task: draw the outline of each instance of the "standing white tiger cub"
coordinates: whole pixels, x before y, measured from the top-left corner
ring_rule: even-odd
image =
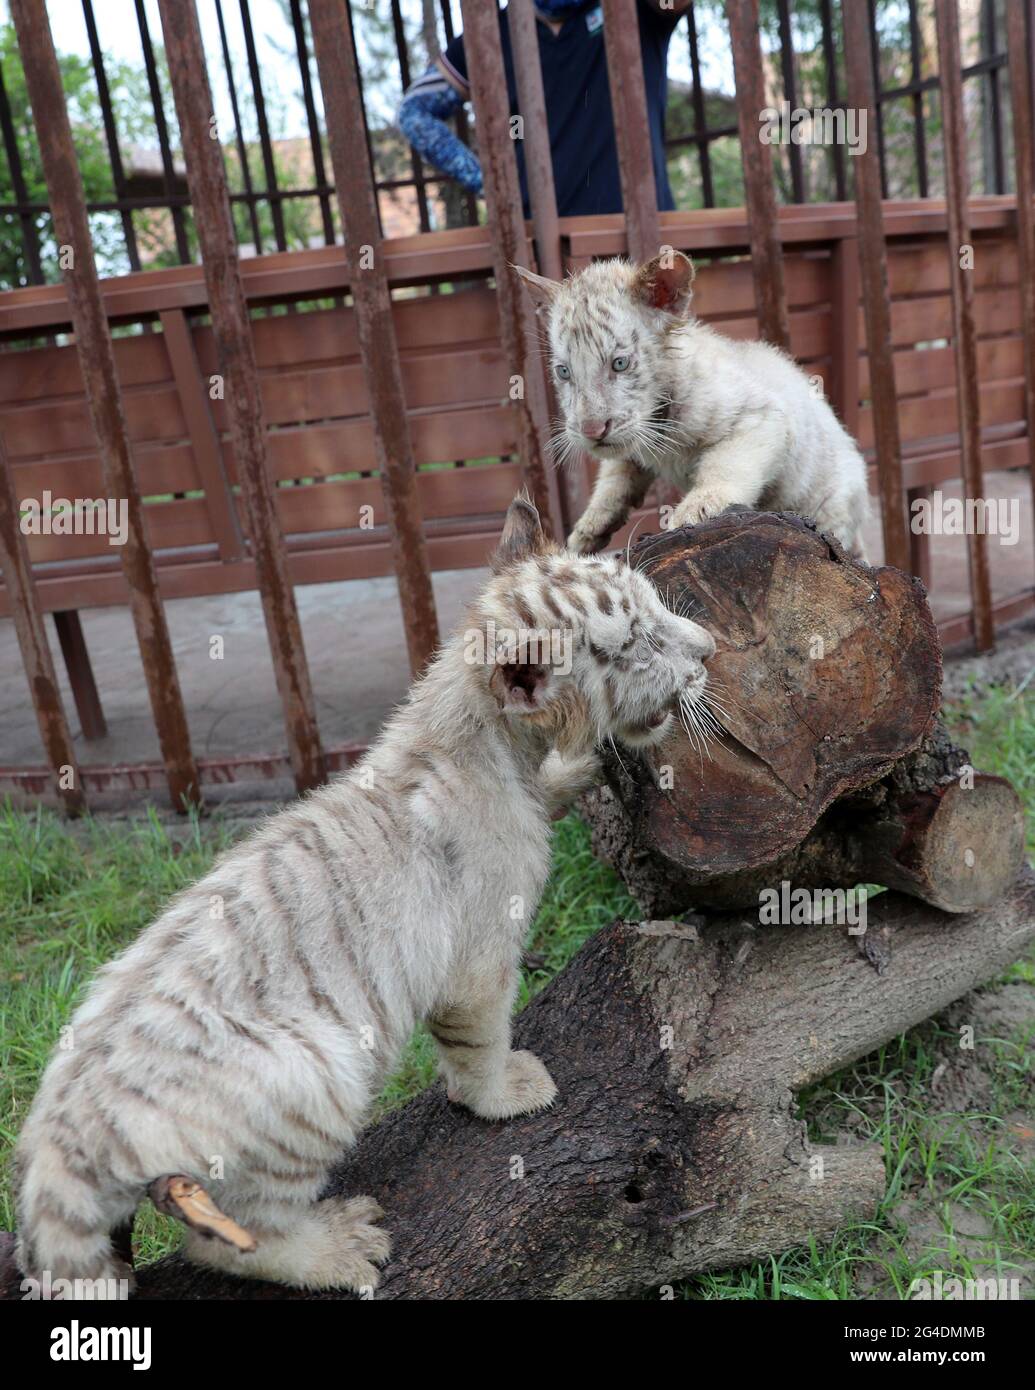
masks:
[[[560,284],[515,266],[546,318],[558,399],[564,414],[561,454],[588,450],[601,464],[589,505],[568,539],[570,548],[584,554],[600,550],[642,500],[655,476],[676,484],[685,495],[672,516],[672,526],[691,525],[736,504],[809,516],[859,558],[864,558],[862,534],[869,508],[864,459],[825,399],[814,393],[806,376],[788,356],[766,343],[735,341],[712,330],[689,314],[694,270],[688,257],[670,249],[640,268],[621,260],[597,261]]]
[[[550,869],[550,816],[596,777],[595,740],[609,737],[644,746],[666,735],[672,702],[700,698],[714,641],[703,628],[667,610],[649,580],[617,559],[571,557],[545,542],[534,507],[520,498],[511,505],[489,584],[470,615],[470,628],[446,644],[359,766],[267,822],[171,904],[122,956],[101,970],[72,1022],[71,1048],[52,1057],[24,1125],[16,1155],[19,1266],[32,1279],[121,1279],[130,1274],[112,1243],[156,1178],[180,1173],[210,1188],[225,1213],[249,1231],[257,1246],[250,1254],[189,1231],[187,1255],[234,1271],[314,1288],[374,1286],[390,1246],[372,1198],[319,1198],[331,1166],[352,1142],[417,1020],[428,1020],[451,1097],[491,1121],[549,1106],[557,1088],[536,1056],[510,1048],[510,1020],[523,941]]]

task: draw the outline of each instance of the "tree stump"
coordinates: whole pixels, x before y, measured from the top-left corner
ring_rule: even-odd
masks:
[[[582,799],[597,853],[614,864],[646,915],[659,916],[698,906],[726,909],[758,905],[760,891],[783,884],[829,888],[876,882],[910,893],[950,913],[989,907],[1008,891],[1023,860],[1024,829],[1021,802],[1005,779],[972,772],[966,752],[955,747],[937,718],[941,683],[940,646],[921,583],[895,569],[863,567],[797,517],[736,510],[695,527],[644,539],[632,552],[632,561],[651,577],[672,607],[705,624],[716,638],[717,651],[709,666],[717,731],[703,743],[699,731],[682,731],[640,760],[612,754],[605,758],[606,783]]]

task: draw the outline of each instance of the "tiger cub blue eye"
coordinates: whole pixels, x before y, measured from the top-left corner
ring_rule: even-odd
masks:
[[[627,355],[618,355],[612,359],[611,366],[613,371],[617,373],[623,372],[627,370],[630,364],[630,357]]]
[[[570,380],[571,376],[570,368],[566,365],[562,363],[555,364],[555,375],[561,380],[566,381]]]

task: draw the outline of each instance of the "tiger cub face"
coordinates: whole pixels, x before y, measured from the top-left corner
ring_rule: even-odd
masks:
[[[592,728],[597,742],[613,737],[634,748],[660,742],[669,733],[675,712],[702,700],[707,682],[705,663],[715,652],[715,641],[702,626],[667,609],[651,581],[617,557],[573,555],[546,541],[535,507],[520,496],[512,503],[494,563],[496,575],[478,602],[477,619],[490,653],[488,685],[505,716],[559,729],[578,713]]]

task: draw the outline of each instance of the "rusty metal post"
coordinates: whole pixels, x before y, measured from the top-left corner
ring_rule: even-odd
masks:
[[[752,268],[760,334],[767,341],[790,352],[790,331],[784,280],[782,245],[779,231],[770,146],[761,140],[760,114],[766,105],[759,32],[758,0],[727,0],[726,9],[730,31],[736,91],[736,100]]]
[[[200,799],[200,786],[164,611],[144,525],[140,495],[133,467],[110,333],[102,303],[83,192],[57,60],[43,0],[12,0],[11,7],[47,184],[56,240],[63,249],[64,277],[86,393],[101,458],[108,498],[126,504],[129,535],[120,555],[172,803],[179,810]]]
[[[604,32],[615,139],[618,159],[629,256],[636,262],[645,262],[658,254],[661,242],[660,223],[645,89],[636,0],[603,0]]]
[[[371,412],[376,455],[387,511],[393,554],[411,668],[415,675],[424,668],[438,642],[438,626],[418,494],[416,473],[375,194],[365,145],[358,135],[365,128],[351,32],[340,0],[310,0],[309,9],[317,68],[323,93],[327,130],[338,202],[345,234],[345,251]]]
[[[488,214],[502,345],[512,384],[510,405],[517,412],[519,453],[524,481],[546,525],[558,536],[564,528],[557,469],[547,469],[544,461],[549,437],[549,406],[537,343],[536,324],[532,306],[510,267],[527,259],[527,240],[509,114],[500,94],[507,92],[497,9],[478,0],[461,0],[465,51],[477,127],[478,144]]]
[[[86,803],[77,758],[62,704],[42,614],[37,599],[25,538],[21,531],[19,509],[3,438],[0,434],[0,566],[10,598],[12,616],[41,737],[54,778],[55,789],[65,814],[76,817],[85,811]]]
[[[964,247],[972,247],[968,202],[967,141],[963,107],[958,9],[958,0],[935,0],[946,184],[947,238],[953,310],[953,338],[956,372],[962,475],[965,499],[982,499],[984,487],[981,454],[979,381],[972,270],[963,268]],[[980,653],[994,648],[995,637],[986,536],[973,530],[967,537],[973,628],[976,647]]]
[[[1024,338],[1024,392],[1028,439],[1029,467],[1035,489],[1035,217],[1033,175],[1035,152],[1031,79],[1029,64],[1030,52],[1025,20],[1025,4],[1015,3],[1007,6],[1007,44],[1009,55],[1009,81],[1011,96],[1017,215],[1016,222],[1022,326]]]
[[[547,114],[541,67],[534,0],[510,0],[506,12],[508,22],[520,113],[523,119],[522,138],[539,273],[558,281],[563,278],[563,263]],[[559,473],[566,530],[570,530],[585,508],[589,495],[589,465],[587,456],[583,455]],[[549,414],[556,417],[557,409],[550,377],[547,371],[545,377]]]
[[[525,167],[540,274],[559,281],[563,273],[559,224],[545,96],[540,60],[534,0],[510,0],[506,10],[522,128]]]
[[[304,791],[326,780],[307,661],[276,508],[267,455],[266,431],[248,311],[241,280],[222,151],[212,125],[213,105],[194,0],[158,0],[208,298],[238,474],[247,510],[249,535],[297,790]]]
[[[866,139],[864,150],[853,157],[861,281],[866,333],[885,562],[908,572],[911,566],[911,551],[902,463],[891,326],[891,306],[883,218],[879,153],[871,138]],[[875,93],[869,38],[867,0],[844,0],[843,13],[849,105],[865,115],[868,138],[874,133]]]

